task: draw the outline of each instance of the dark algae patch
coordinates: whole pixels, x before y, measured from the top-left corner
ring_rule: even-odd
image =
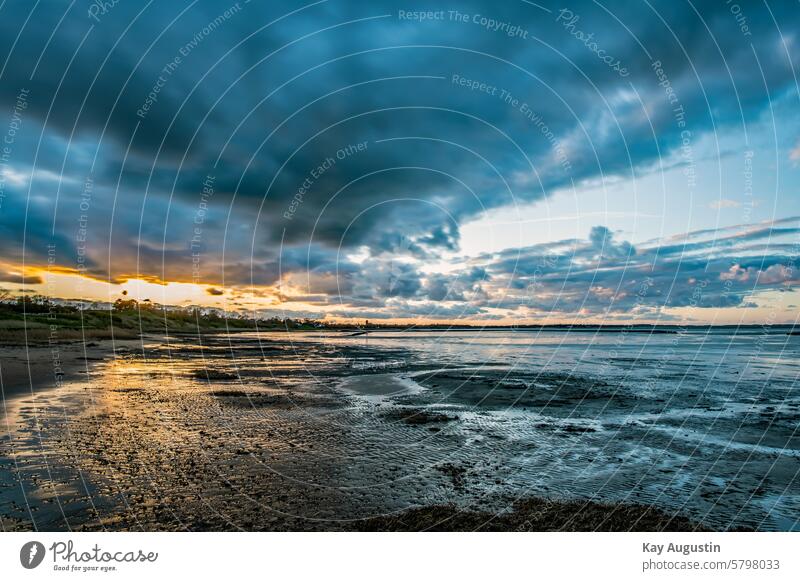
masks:
[[[376,517],[362,521],[353,529],[364,531],[452,531],[539,532],[552,531],[589,532],[593,531],[616,532],[642,531],[655,532],[688,532],[709,530],[681,516],[677,516],[646,506],[619,504],[615,505],[590,502],[564,501],[555,502],[536,498],[516,502],[511,510],[496,514],[464,509],[454,505],[449,505],[414,508],[395,515]]]
[[[383,417],[390,421],[401,421],[409,425],[440,424],[458,420],[458,416],[428,410],[421,408],[398,408],[383,414]]]

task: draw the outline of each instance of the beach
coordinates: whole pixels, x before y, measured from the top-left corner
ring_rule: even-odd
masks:
[[[50,346],[3,347],[4,430],[0,442],[0,515],[3,530],[796,530],[800,504],[800,484],[797,480],[799,397],[792,388],[800,338],[785,334],[663,333],[629,335],[534,331],[480,331],[453,333],[438,331],[375,331],[361,337],[330,331],[186,335],[58,345],[61,376],[56,376]]]

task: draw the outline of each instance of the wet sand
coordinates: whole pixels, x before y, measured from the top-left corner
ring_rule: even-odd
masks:
[[[155,339],[92,349],[92,364],[79,360],[83,345],[76,345],[73,360],[84,363],[54,389],[23,391],[6,399],[7,429],[0,441],[0,522],[3,530],[384,530],[674,530],[750,528],[745,520],[693,518],[694,510],[672,508],[662,491],[654,498],[646,486],[621,480],[623,499],[616,502],[614,491],[598,498],[574,483],[571,490],[554,485],[570,462],[586,462],[577,451],[603,435],[601,427],[569,414],[569,401],[599,409],[616,395],[606,382],[488,368],[476,373],[468,366],[444,369],[417,359],[405,348],[309,339],[220,337]],[[541,410],[544,401],[553,414],[550,420],[524,410]],[[545,388],[529,390],[536,381]]]
[[[33,343],[29,345],[0,345],[0,383],[3,399],[13,398],[21,394],[33,395],[38,392],[54,388],[65,382],[85,377],[93,363],[110,360],[113,356],[115,347],[128,350],[141,344],[138,339],[111,340],[101,339],[84,343],[77,341],[56,343],[52,345]]]

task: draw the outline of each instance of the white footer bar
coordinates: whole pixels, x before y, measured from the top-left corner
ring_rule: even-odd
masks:
[[[186,575],[219,576],[221,581],[252,578],[267,579],[425,580],[432,579],[633,579],[800,579],[800,534],[791,533],[379,533],[0,533],[0,569],[3,579],[88,578],[121,579],[187,579]]]

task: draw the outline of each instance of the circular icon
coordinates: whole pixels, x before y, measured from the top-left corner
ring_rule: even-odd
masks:
[[[20,551],[20,561],[23,567],[30,569],[36,568],[43,561],[45,554],[45,548],[43,544],[37,541],[30,541],[23,545]]]

